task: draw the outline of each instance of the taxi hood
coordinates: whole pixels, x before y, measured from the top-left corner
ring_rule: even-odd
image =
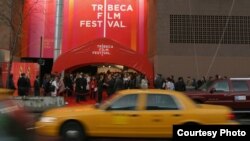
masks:
[[[67,107],[55,108],[48,110],[43,113],[43,116],[63,116],[68,114],[69,112],[69,114],[76,113],[86,113],[86,111],[91,111],[96,110],[95,105],[86,105],[84,106],[71,106]]]

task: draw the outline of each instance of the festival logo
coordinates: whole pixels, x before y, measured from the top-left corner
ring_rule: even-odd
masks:
[[[111,50],[115,47],[113,45],[99,44],[95,47],[97,47],[97,49],[92,51],[92,54],[95,55],[99,55],[103,56],[107,55],[111,55]]]
[[[145,14],[145,4],[144,0],[83,0],[75,0],[66,2],[64,8],[64,17],[62,53],[81,46],[87,43],[100,38],[107,38],[112,40],[141,54],[144,54],[147,47],[145,43]],[[100,54],[93,50],[94,55]],[[107,48],[104,49],[108,50]]]
[[[61,54],[100,38],[108,38],[118,43],[123,46],[131,49],[139,54],[145,55],[147,48],[147,34],[146,30],[147,24],[146,20],[147,14],[147,0],[65,0],[63,3],[63,8],[62,21],[57,25],[62,25],[61,33],[62,41]],[[22,43],[22,57],[39,57],[48,58],[53,58],[54,53],[55,33],[56,27],[55,23],[57,15],[56,14],[56,0],[45,0],[47,1],[42,1],[34,7],[44,12],[32,12],[29,19],[24,23],[23,30],[25,30],[24,37]],[[24,9],[27,11],[34,6],[33,4],[37,0],[29,0]]]

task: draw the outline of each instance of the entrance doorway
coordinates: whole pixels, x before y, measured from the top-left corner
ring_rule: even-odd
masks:
[[[56,60],[53,65],[52,72],[57,73],[59,73],[66,70],[72,70],[71,72],[76,69],[92,64],[117,64],[131,68],[145,75],[146,75],[150,82],[153,82],[154,74],[153,65],[149,60],[146,55],[138,54],[139,53],[129,48],[124,47],[118,43],[110,39],[104,38],[100,38],[102,39],[97,39],[88,43],[85,44],[77,48],[71,50],[60,55]],[[103,49],[99,48],[100,44],[105,45],[112,46],[112,48],[106,49],[104,50],[109,51],[104,53]],[[124,68],[128,69],[124,67],[123,70],[124,72]],[[154,83],[149,83],[152,84]]]
[[[102,73],[104,74],[109,73],[115,73],[119,72],[119,73],[123,72],[127,72],[138,73],[137,71],[131,68],[124,66],[120,65],[108,64],[90,64],[92,65],[83,66],[72,69],[67,71],[67,72],[75,74],[78,73],[82,73],[92,75],[94,75]]]
[[[76,88],[77,78],[79,83],[83,76],[84,78],[87,83],[86,87],[86,91],[81,96],[77,95],[76,89],[69,91],[73,93],[72,94],[68,93],[67,95],[71,95],[65,99],[71,105],[82,103],[99,103],[105,100],[114,94],[117,90],[139,88],[136,84],[136,80],[137,76],[141,74],[141,73],[131,68],[124,66],[120,65],[108,64],[104,64],[98,63],[100,64],[94,64],[82,66],[83,65],[79,66],[72,68],[71,68],[65,71],[65,77],[67,77],[72,76],[74,81],[70,81],[75,84],[75,88]],[[77,96],[79,96],[77,102],[75,100]],[[99,92],[100,89],[100,94]]]

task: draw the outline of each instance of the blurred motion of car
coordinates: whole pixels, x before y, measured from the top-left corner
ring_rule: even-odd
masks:
[[[116,137],[147,138],[171,138],[174,124],[182,125],[186,124],[219,125],[233,125],[238,123],[234,121],[234,117],[230,108],[224,106],[196,104],[188,97],[184,94],[179,92],[173,91],[153,89],[132,89],[128,90],[123,90],[118,92],[111,98],[99,106],[91,105],[72,107],[66,107],[49,110],[43,113],[40,119],[36,124],[36,130],[38,134],[48,136],[61,136],[66,141],[71,140],[78,141],[87,139],[87,137]]]
[[[9,97],[9,95],[11,92],[11,90],[3,89],[1,89],[0,94],[0,141],[29,141],[33,140],[33,136],[32,135],[27,129],[32,126],[30,124],[32,121],[32,119],[29,115],[28,117],[28,112],[21,106]]]

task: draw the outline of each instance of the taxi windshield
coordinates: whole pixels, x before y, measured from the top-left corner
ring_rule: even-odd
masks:
[[[96,107],[96,108],[105,109],[107,105],[111,105],[110,104],[113,99],[115,99],[115,98],[118,94],[119,93],[114,93],[113,95],[109,97],[102,103],[97,104]]]

